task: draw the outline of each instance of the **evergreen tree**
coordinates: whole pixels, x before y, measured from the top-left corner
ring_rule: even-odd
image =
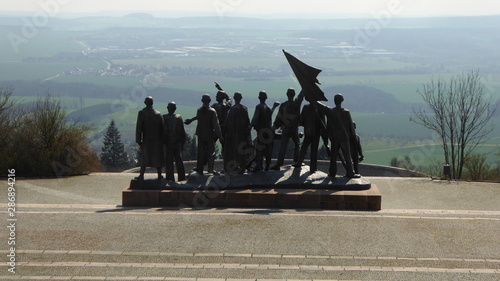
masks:
[[[109,125],[105,134],[103,144],[101,156],[101,161],[103,165],[109,168],[119,168],[123,169],[128,167],[129,165],[128,155],[125,151],[124,145],[121,141],[121,137],[120,133],[116,127],[113,119]]]
[[[195,160],[197,157],[197,140],[196,136],[192,135],[186,134],[186,141],[184,145],[184,148],[181,155],[182,155],[183,160],[186,161]]]

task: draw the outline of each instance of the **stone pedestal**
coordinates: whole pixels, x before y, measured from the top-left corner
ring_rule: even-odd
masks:
[[[370,189],[366,190],[339,190],[317,189],[265,189],[223,190],[208,189],[206,190],[135,190],[128,188],[123,191],[123,200],[122,205],[126,207],[168,207],[181,208],[185,207],[204,208],[274,208],[297,209],[303,208],[308,209],[347,210],[372,211],[377,211],[381,209],[381,195],[376,185],[371,185]]]
[[[241,175],[215,175],[207,174],[201,175],[194,173],[188,177],[187,181],[176,183],[165,180],[149,179],[140,181],[132,180],[130,186],[123,191],[122,198],[122,205],[126,207],[184,207],[205,208],[209,207],[226,208],[298,208],[317,209],[377,211],[381,209],[381,195],[377,187],[364,178],[351,179],[339,177],[333,179],[321,172],[309,173],[309,167],[295,168],[288,166],[279,171],[260,172]]]

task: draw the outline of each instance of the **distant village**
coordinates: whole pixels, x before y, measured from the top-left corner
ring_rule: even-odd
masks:
[[[102,68],[92,68],[78,67],[64,72],[63,75],[92,76],[144,77],[148,75],[163,76],[188,76],[211,75],[239,78],[265,79],[271,77],[282,77],[290,74],[285,64],[277,68],[268,68],[255,66],[249,67],[225,68],[166,66],[158,66],[131,64],[114,64],[110,61],[120,60],[161,59],[167,57],[177,58],[182,57],[201,58],[209,56],[213,58],[221,57],[225,58],[258,57],[282,57],[281,49],[285,48],[304,58],[322,58],[327,57],[343,59],[365,58],[372,59],[381,59],[395,57],[397,53],[382,49],[371,49],[364,46],[355,46],[348,43],[332,39],[321,40],[310,38],[296,38],[286,37],[269,40],[269,38],[261,38],[261,40],[252,40],[243,36],[237,40],[230,40],[230,35],[226,40],[207,42],[195,39],[175,39],[158,41],[152,39],[149,43],[151,47],[141,47],[130,45],[125,41],[120,45],[109,45],[97,40],[77,41],[87,49],[79,53],[60,53],[52,57],[38,58],[27,58],[23,61],[70,62],[78,61],[83,62],[102,61],[106,62],[106,66]],[[324,69],[323,75],[355,74],[333,69]]]

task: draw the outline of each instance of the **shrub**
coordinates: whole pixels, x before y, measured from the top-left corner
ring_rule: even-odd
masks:
[[[487,179],[491,172],[491,165],[487,163],[486,155],[476,154],[472,154],[465,157],[464,162],[465,174],[464,178],[475,181]]]
[[[53,176],[60,176],[87,173],[101,169],[98,156],[90,147],[86,137],[92,129],[89,125],[81,124],[70,124],[65,121],[66,115],[58,101],[53,100],[49,95],[24,108],[18,108],[16,114],[9,113],[8,121],[9,137],[2,149],[1,155],[6,167],[2,169],[2,174],[7,173],[5,168],[16,169],[16,173],[20,175]]]
[[[416,167],[415,166],[412,162],[410,156],[406,155],[406,156],[393,157],[390,162],[390,164],[392,167],[396,167],[403,168],[409,170],[415,170]]]

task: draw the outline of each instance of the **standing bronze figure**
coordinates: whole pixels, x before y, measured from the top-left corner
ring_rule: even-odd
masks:
[[[354,139],[351,140],[350,145],[351,152],[351,156],[353,163],[353,167],[355,174],[360,174],[359,171],[359,162],[363,161],[364,160],[364,156],[363,154],[359,136],[356,134]],[[354,129],[356,130],[356,124],[357,123],[353,122]]]
[[[203,174],[204,165],[207,164],[209,173],[217,173],[214,171],[215,149],[215,139],[218,138],[223,144],[224,140],[222,135],[216,111],[210,105],[211,99],[208,94],[204,94],[201,100],[203,104],[197,111],[196,117],[186,120],[184,124],[189,125],[192,121],[197,120],[196,134],[198,139],[197,165],[194,170],[199,174]]]
[[[226,92],[222,91],[218,91],[216,95],[216,103],[213,103],[211,107],[214,108],[217,113],[218,118],[220,127],[222,132],[224,133],[225,124],[227,115],[228,112],[231,107],[231,100]],[[223,101],[226,100],[226,102]]]
[[[298,161],[299,148],[300,144],[298,130],[301,104],[304,96],[302,91],[295,100],[295,91],[292,87],[287,90],[288,100],[280,105],[277,116],[273,125],[273,129],[281,128],[282,132],[280,147],[277,163],[270,169],[275,170],[279,170],[282,165],[283,165],[287,147],[290,139],[294,142],[294,162]]]
[[[294,165],[294,167],[301,167],[305,157],[307,150],[310,145],[310,173],[313,173],[317,171],[318,148],[319,144],[320,136],[323,136],[324,141],[326,139],[325,134],[326,133],[323,127],[324,121],[324,115],[316,111],[311,103],[304,106],[300,115],[300,123],[304,128],[304,133],[305,137],[301,147],[299,155],[298,160]]]
[[[232,175],[237,174],[243,174],[248,164],[253,157],[253,148],[251,144],[250,127],[250,122],[247,107],[241,104],[242,95],[238,91],[234,95],[235,104],[230,108],[227,115],[225,127],[225,140],[223,156],[224,162],[224,167],[226,174]]]
[[[167,105],[168,114],[162,115],[167,129],[167,135],[165,139],[165,160],[166,180],[175,181],[174,172],[174,160],[176,165],[177,175],[177,180],[182,181],[186,179],[184,166],[181,154],[185,143],[186,137],[183,120],[180,114],[175,114],[176,108],[176,102],[171,102]]]
[[[255,159],[256,165],[254,169],[254,173],[263,169],[263,158],[267,159],[266,160],[265,165],[265,171],[268,171],[270,167],[272,156],[274,137],[274,131],[272,127],[272,115],[273,111],[279,104],[279,102],[276,102],[273,107],[273,109],[269,108],[266,102],[267,98],[267,93],[264,91],[260,91],[258,96],[260,103],[256,106],[252,120],[250,126],[256,130],[257,135],[255,143],[256,156]]]
[[[350,144],[351,140],[355,138],[355,132],[353,122],[349,110],[342,108],[341,104],[344,100],[343,94],[337,94],[334,98],[334,102],[336,106],[332,108],[316,101],[313,105],[317,106],[318,111],[327,117],[327,128],[331,144],[330,166],[329,171],[329,176],[334,178],[336,176],[337,168],[336,162],[339,155],[339,149],[341,150],[345,160],[346,177],[350,178],[359,177],[354,174],[353,166],[351,158],[351,153]]]
[[[163,138],[166,134],[166,129],[163,118],[159,111],[153,109],[153,98],[149,96],[145,98],[144,104],[147,106],[138,113],[136,128],[136,142],[140,147],[141,151],[140,154],[141,162],[140,175],[135,179],[143,180],[146,167],[156,167],[158,172],[158,179],[162,179],[161,170],[164,163]]]

